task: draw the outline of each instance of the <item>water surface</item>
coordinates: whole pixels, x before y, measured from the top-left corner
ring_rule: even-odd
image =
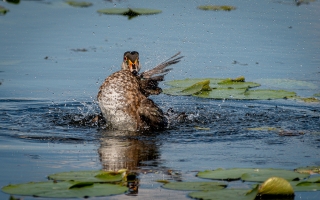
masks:
[[[319,1],[297,6],[294,1],[250,1],[230,0],[222,3],[238,7],[234,12],[212,12],[195,9],[199,5],[206,5],[208,1],[170,1],[154,2],[140,1],[93,1],[94,6],[86,8],[74,8],[61,1],[22,1],[17,5],[0,2],[11,11],[0,17],[0,107],[1,119],[0,123],[1,187],[11,183],[46,180],[47,175],[61,171],[102,169],[111,170],[125,168],[156,172],[140,174],[140,186],[138,196],[142,198],[171,198],[186,199],[186,193],[164,190],[154,180],[169,177],[165,174],[168,168],[182,172],[182,180],[193,180],[196,170],[238,167],[274,168],[293,169],[301,166],[320,165],[319,153],[320,143],[320,105],[288,100],[256,101],[218,100],[199,99],[192,97],[175,97],[164,95],[152,97],[164,110],[173,109],[172,115],[186,114],[179,120],[173,120],[168,130],[142,134],[106,130],[94,124],[82,125],[79,121],[89,118],[100,112],[96,102],[96,94],[101,83],[108,75],[120,69],[123,52],[130,50],[139,51],[144,70],[150,68],[179,51],[186,57],[167,75],[166,80],[190,78],[245,76],[247,81],[261,82],[265,88],[275,87],[267,84],[269,79],[286,79],[302,81],[309,85],[290,89],[299,95],[309,97],[320,91],[320,40]],[[162,9],[162,14],[136,17],[130,20],[123,16],[99,15],[96,10],[104,8],[129,6]],[[299,134],[292,136],[283,136],[271,131],[251,131],[247,129],[261,126],[274,127]],[[296,194],[296,199],[319,199],[319,192]],[[131,196],[121,195],[109,199],[126,198],[131,200]],[[8,199],[9,195],[0,192],[1,199]]]

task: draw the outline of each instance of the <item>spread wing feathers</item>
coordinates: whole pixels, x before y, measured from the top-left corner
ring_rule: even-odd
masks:
[[[165,73],[169,72],[172,68],[165,68],[168,66],[178,63],[184,57],[182,56],[176,57],[181,54],[180,53],[180,51],[173,56],[161,63],[152,69],[150,70],[148,70],[140,74],[140,77],[143,78],[150,78],[154,80],[161,81],[162,81],[165,75],[165,74],[162,73]],[[158,76],[152,77],[157,74],[163,74]]]
[[[167,119],[164,115],[162,110],[150,99],[144,99],[141,103],[139,108],[138,111],[138,112],[140,116],[148,125],[149,126],[155,129],[161,129],[166,127],[168,123],[167,120]]]

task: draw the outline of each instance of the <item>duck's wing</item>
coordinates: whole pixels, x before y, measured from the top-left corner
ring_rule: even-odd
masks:
[[[157,86],[159,82],[164,80],[164,76],[173,68],[165,68],[168,66],[178,63],[184,57],[182,56],[177,56],[181,54],[180,53],[179,51],[178,53],[161,63],[152,69],[144,72],[139,75],[138,75],[142,92],[145,96],[153,95],[157,95],[161,93],[162,89]]]
[[[178,52],[173,56],[161,63],[152,69],[150,70],[148,70],[140,74],[140,78],[149,79],[151,79],[157,81],[163,81],[165,76],[167,72],[168,72],[173,68],[165,68],[167,67],[174,64],[178,63],[184,57],[182,56],[176,57],[182,52]],[[159,76],[154,76],[154,75],[158,75]]]
[[[149,99],[145,98],[147,99],[142,100],[138,109],[138,113],[141,119],[146,122],[149,127],[149,129],[161,129],[165,128],[168,124],[167,119],[164,115],[163,111],[150,99]]]

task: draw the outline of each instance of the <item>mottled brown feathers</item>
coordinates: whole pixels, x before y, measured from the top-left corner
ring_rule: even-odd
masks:
[[[124,60],[122,64],[122,70],[114,73],[105,79],[104,83],[100,87],[97,97],[101,111],[110,128],[120,130],[124,130],[135,131],[139,130],[162,129],[167,126],[167,120],[162,111],[152,100],[147,98],[150,95],[156,95],[161,93],[163,91],[158,86],[158,82],[163,80],[165,75],[170,69],[166,69],[167,66],[178,63],[182,57],[182,56],[175,58],[179,53],[152,69],[142,73],[139,76],[138,71],[140,68],[138,52],[132,51],[134,52],[125,52],[124,56]]]

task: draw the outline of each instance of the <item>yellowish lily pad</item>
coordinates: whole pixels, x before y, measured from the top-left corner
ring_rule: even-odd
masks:
[[[272,177],[268,179],[259,187],[258,191],[259,195],[263,196],[264,195],[281,195],[292,196],[294,195],[294,191],[290,183],[286,180],[280,177]]]
[[[197,8],[202,10],[206,10],[221,11],[219,10],[225,11],[229,11],[237,9],[235,8],[237,7],[226,5],[202,5],[204,6],[198,6]]]

